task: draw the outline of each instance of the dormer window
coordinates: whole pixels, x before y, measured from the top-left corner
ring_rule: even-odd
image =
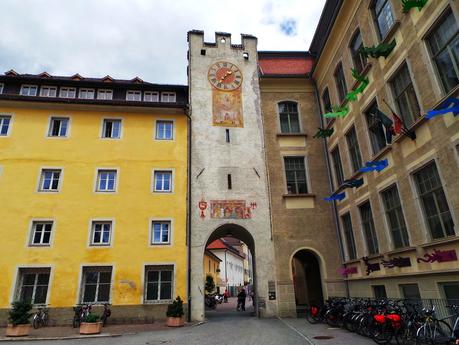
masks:
[[[95,90],[93,89],[81,88],[79,91],[79,98],[82,99],[94,99]]]
[[[113,90],[109,89],[99,89],[97,92],[97,99],[104,100],[112,100],[113,96]]]
[[[167,103],[168,102],[176,102],[176,93],[174,92],[162,92],[161,95],[161,102]]]
[[[36,96],[37,94],[38,86],[36,85],[23,85],[21,86],[20,95],[25,96]]]
[[[56,97],[57,93],[57,87],[53,86],[42,86],[40,90],[40,96],[43,97]]]
[[[144,93],[144,101],[147,102],[159,102],[159,92],[147,91],[145,92]]]
[[[129,101],[141,101],[141,91],[129,90],[128,90],[126,94],[126,100]]]
[[[60,93],[59,97],[62,98],[75,98],[76,96],[76,88],[68,87],[61,87],[60,89]]]

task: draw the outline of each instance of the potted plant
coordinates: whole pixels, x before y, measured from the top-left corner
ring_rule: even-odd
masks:
[[[28,336],[31,326],[29,320],[32,315],[30,312],[32,308],[31,302],[25,301],[16,301],[12,303],[12,308],[9,312],[9,316],[8,323],[6,330],[6,336],[13,337],[22,336]]]
[[[98,334],[101,332],[102,326],[102,322],[99,321],[99,316],[92,313],[89,313],[85,318],[83,322],[81,322],[80,327],[80,334]]]
[[[184,325],[184,321],[183,317],[184,313],[183,308],[183,302],[179,295],[172,303],[168,305],[167,313],[167,326],[170,327],[179,327]]]

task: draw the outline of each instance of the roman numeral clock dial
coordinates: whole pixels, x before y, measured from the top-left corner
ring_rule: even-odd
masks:
[[[209,67],[208,78],[210,83],[216,88],[220,90],[229,91],[235,90],[239,88],[242,83],[242,73],[239,68],[235,65],[229,62],[218,62]]]

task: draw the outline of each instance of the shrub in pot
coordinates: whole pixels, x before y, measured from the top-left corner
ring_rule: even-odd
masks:
[[[99,316],[95,314],[91,313],[89,313],[85,318],[83,322],[81,322],[80,327],[80,334],[98,334],[101,332],[102,326],[102,322],[99,321]]]
[[[30,330],[31,326],[29,320],[32,315],[30,312],[32,308],[31,302],[25,301],[16,301],[12,303],[12,308],[9,312],[9,316],[8,323],[6,331],[6,336],[25,336],[29,335]]]
[[[179,327],[184,325],[184,321],[183,317],[184,313],[183,308],[183,302],[179,295],[172,303],[168,305],[167,314],[166,312],[167,318],[167,326],[172,327]]]

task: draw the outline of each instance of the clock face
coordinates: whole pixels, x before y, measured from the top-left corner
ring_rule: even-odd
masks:
[[[209,82],[216,88],[222,90],[234,90],[240,87],[242,83],[242,73],[238,67],[232,63],[228,62],[221,61],[214,64],[209,68],[208,75]]]

